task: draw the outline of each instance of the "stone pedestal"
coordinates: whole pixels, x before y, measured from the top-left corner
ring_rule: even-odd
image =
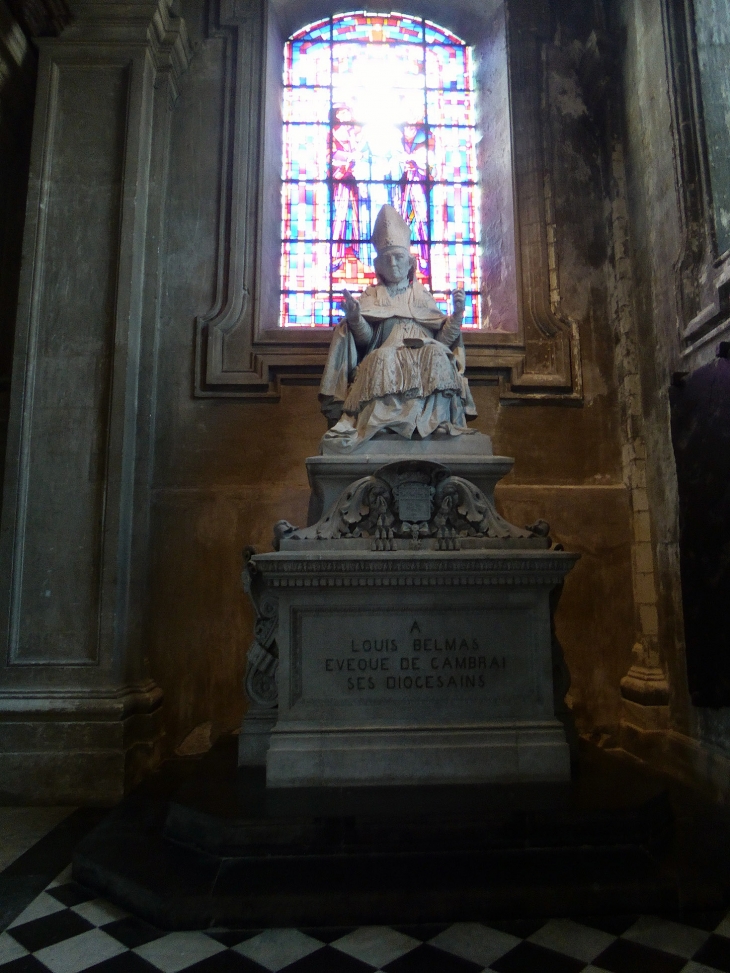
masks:
[[[514,463],[513,458],[493,455],[490,437],[476,433],[457,437],[443,436],[427,440],[407,440],[396,434],[383,435],[350,454],[343,454],[334,450],[328,451],[324,443],[322,455],[307,458],[306,464],[311,490],[308,524],[313,524],[328,510],[350,483],[389,464],[412,461],[425,460],[446,466],[451,473],[465,478],[473,483],[493,502],[495,484],[510,472]]]
[[[276,553],[249,556],[243,581],[257,611],[255,639],[249,651],[246,687],[251,706],[240,735],[239,763],[251,765],[261,761],[266,741],[266,718],[274,722],[266,754],[267,783],[272,786],[368,785],[566,780],[571,764],[564,729],[555,715],[549,595],[578,558],[549,548],[548,525],[540,521],[528,528],[506,523],[494,506],[494,484],[512,468],[511,458],[493,456],[489,437],[479,434],[413,442],[388,434],[349,454],[326,454],[306,460],[312,489],[309,527],[298,529],[284,521],[275,526]]]
[[[557,780],[569,778],[569,753],[562,725],[555,719],[548,596],[576,561],[574,554],[544,551],[454,552],[413,551],[341,553],[330,550],[321,553],[285,551],[253,557],[254,570],[278,600],[278,716],[267,755],[267,784],[276,786]]]

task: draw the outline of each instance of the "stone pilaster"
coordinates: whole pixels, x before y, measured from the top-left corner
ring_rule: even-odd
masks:
[[[150,678],[145,661],[146,610],[145,599],[158,311],[158,266],[166,186],[169,112],[190,53],[184,23],[171,9],[170,0],[90,1],[71,4],[72,21],[60,37],[41,41],[13,374],[0,558],[3,654],[0,682],[0,788],[19,800],[114,801],[158,757],[161,691]]]
[[[634,662],[620,684],[622,700],[621,721],[643,729],[666,729],[668,725],[669,688],[660,654],[657,585],[655,574],[651,519],[646,486],[647,461],[634,307],[631,295],[631,271],[624,155],[619,141],[613,145],[611,168],[615,191],[612,201],[612,221],[615,269],[615,285],[613,293],[616,351],[616,364],[622,425],[622,461],[624,482],[630,494],[632,511],[632,577],[635,609],[636,641],[633,648]]]

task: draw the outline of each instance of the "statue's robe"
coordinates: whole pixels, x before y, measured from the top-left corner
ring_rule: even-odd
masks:
[[[447,319],[430,294],[420,283],[414,282],[399,294],[391,295],[383,284],[367,288],[360,300],[361,315],[372,326],[372,336],[367,346],[359,349],[345,321],[335,329],[320,389],[323,413],[333,420],[342,417],[326,435],[327,440],[341,439],[343,448],[353,448],[384,428],[410,438],[416,431],[425,438],[437,429],[456,435],[467,431],[466,418],[477,414],[464,372],[465,364],[464,348],[460,332],[450,347],[435,338]],[[420,339],[422,348],[406,347],[406,339]]]

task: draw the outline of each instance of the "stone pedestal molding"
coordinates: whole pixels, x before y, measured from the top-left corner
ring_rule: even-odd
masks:
[[[0,548],[2,665],[0,680],[0,788],[15,800],[79,803],[115,800],[158,757],[161,692],[150,678],[145,661],[145,605],[151,447],[154,430],[155,354],[158,324],[157,265],[164,220],[170,109],[191,53],[185,26],[168,0],[89,1],[72,3],[72,24],[57,38],[39,40],[40,56],[13,375],[8,454]]]
[[[541,550],[301,552],[289,550],[252,557],[252,570],[278,599],[278,712],[266,758],[268,784],[274,786],[296,786],[562,780],[569,778],[569,751],[563,727],[555,717],[548,595],[574,564],[577,555]]]

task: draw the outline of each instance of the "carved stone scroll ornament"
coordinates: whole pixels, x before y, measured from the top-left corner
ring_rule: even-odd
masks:
[[[438,550],[459,550],[462,538],[522,539],[546,536],[548,528],[544,521],[525,529],[509,524],[497,511],[492,500],[467,479],[453,475],[442,465],[426,461],[412,461],[392,464],[351,484],[319,521],[310,527],[298,529],[284,521],[275,526],[274,546],[278,549],[281,540],[322,540],[370,538],[372,550],[395,550],[395,539],[409,539],[411,549],[418,549],[422,538],[434,538]]]
[[[251,557],[255,553],[253,548],[246,548],[244,556],[243,587],[253,603],[256,613],[256,619],[253,640],[247,654],[247,668],[245,680],[245,688],[248,698],[257,706],[264,709],[272,709],[278,705],[278,687],[277,683],[278,661],[278,649],[276,643],[276,634],[278,622],[278,603],[276,597],[264,588]]]

